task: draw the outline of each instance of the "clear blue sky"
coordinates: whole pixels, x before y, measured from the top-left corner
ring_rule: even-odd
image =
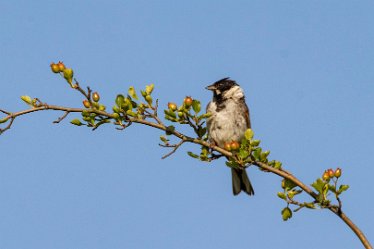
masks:
[[[256,137],[262,140],[263,147],[271,150],[271,158],[282,161],[285,168],[307,183],[312,183],[327,168],[342,167],[343,173],[342,182],[352,186],[342,197],[344,210],[374,243],[373,213],[374,135],[374,1],[0,1],[0,66],[1,78],[0,107],[12,111],[27,108],[18,97],[27,94],[48,103],[81,107],[82,96],[70,89],[64,81],[50,72],[49,62],[61,60],[74,69],[78,80],[100,92],[103,102],[111,107],[115,96],[132,85],[139,89],[152,82],[156,85],[155,94],[163,107],[169,101],[180,102],[185,95],[191,95],[206,104],[212,96],[203,87],[216,80],[229,75],[241,85],[246,94]],[[67,121],[58,125],[50,123],[62,113],[44,112],[17,119],[12,129],[0,137],[1,162],[0,167],[0,248],[166,248],[237,248],[360,248],[361,244],[351,231],[334,215],[327,211],[302,210],[286,223],[282,221],[280,213],[285,204],[275,195],[280,189],[280,178],[251,167],[248,171],[257,194],[253,197],[232,195],[230,172],[223,159],[209,164],[186,157],[186,151],[199,149],[190,145],[183,147],[167,161],[159,158],[168,151],[157,146],[160,132],[143,126],[134,126],[121,133],[109,125],[95,131],[70,125]]]

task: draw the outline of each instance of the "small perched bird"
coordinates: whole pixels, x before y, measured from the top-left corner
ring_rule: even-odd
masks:
[[[210,142],[224,149],[225,142],[235,141],[240,142],[244,136],[246,130],[251,127],[248,105],[246,105],[245,98],[243,91],[236,82],[228,78],[224,78],[205,88],[213,92],[213,99],[207,106],[207,111],[212,114],[207,120],[207,126]],[[242,190],[249,195],[254,195],[254,191],[246,172],[245,169],[231,168],[232,178],[233,194],[238,195]]]

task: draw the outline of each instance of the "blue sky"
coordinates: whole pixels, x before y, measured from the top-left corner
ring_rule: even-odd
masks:
[[[0,1],[0,35],[1,108],[13,111],[27,108],[18,97],[27,94],[50,104],[81,107],[82,96],[70,89],[64,81],[50,72],[49,63],[60,60],[74,69],[79,81],[100,92],[103,103],[112,106],[116,93],[124,93],[131,84],[139,89],[150,83],[156,84],[154,96],[159,98],[162,107],[169,101],[180,102],[187,94],[207,104],[212,94],[203,88],[219,78],[229,76],[238,82],[246,93],[255,136],[262,140],[262,147],[271,150],[271,158],[282,161],[285,168],[307,183],[312,183],[327,168],[341,167],[343,171],[342,182],[352,186],[343,196],[343,210],[366,234],[370,241],[374,242],[373,213],[373,179],[374,97],[374,2],[368,1],[74,1]],[[11,129],[0,137],[1,160],[0,187],[0,248],[7,248],[302,248],[360,248],[360,242],[340,220],[328,211],[301,210],[288,222],[282,222],[280,212],[285,204],[275,195],[280,189],[280,178],[250,167],[248,171],[256,192],[254,198],[244,195],[232,196],[230,171],[221,159],[210,164],[200,162],[185,155],[188,150],[198,151],[198,146],[186,145],[166,161],[159,158],[168,151],[157,146],[160,132],[143,126],[135,126],[121,132],[108,125],[94,132],[82,127],[74,127],[66,121],[58,125],[51,124],[61,113],[44,112],[18,118]]]

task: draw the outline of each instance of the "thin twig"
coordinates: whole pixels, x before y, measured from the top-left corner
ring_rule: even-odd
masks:
[[[15,119],[15,117],[11,117],[10,120],[9,124],[4,128],[2,129],[0,129],[0,135],[7,130],[9,130],[11,127]],[[11,114],[10,116],[12,116]]]
[[[73,88],[77,90],[86,97],[86,99],[90,101],[91,99],[91,90],[88,86],[87,88],[87,92],[86,92],[81,88],[79,83],[76,78],[74,78],[75,84]]]
[[[180,146],[185,142],[187,141],[181,140],[178,144],[172,145],[160,145],[163,147],[173,147],[174,149],[170,152],[162,157],[162,159],[164,159],[170,156],[175,153]]]
[[[5,113],[3,114],[11,115],[11,113],[6,111],[2,109],[0,109],[0,112]]]
[[[64,119],[67,117],[70,112],[69,111],[65,111],[64,115],[63,115],[56,120],[52,122],[54,123],[59,123]]]

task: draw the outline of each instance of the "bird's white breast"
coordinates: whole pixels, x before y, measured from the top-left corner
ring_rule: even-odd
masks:
[[[213,102],[210,103],[207,108],[207,111],[212,113],[212,116],[207,120],[208,130],[209,136],[211,140],[215,142],[218,146],[223,147],[225,142],[237,141],[240,142],[243,137],[245,132],[247,128],[247,122],[245,116],[243,112],[243,108],[240,108],[240,105],[238,101],[234,99],[227,99],[225,102],[225,107],[217,112],[217,105]]]

